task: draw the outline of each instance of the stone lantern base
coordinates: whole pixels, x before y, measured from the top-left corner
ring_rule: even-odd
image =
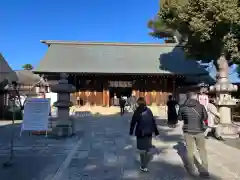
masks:
[[[51,118],[52,124],[52,129],[51,133],[53,136],[62,137],[67,137],[71,136],[75,134],[75,130],[74,117],[71,117],[71,116],[67,119],[62,119],[58,117],[55,117]]]
[[[238,126],[233,124],[219,124],[219,125],[221,128],[221,136],[224,138],[229,138],[234,139],[239,138],[239,135]]]
[[[223,96],[224,98],[219,98],[217,102],[219,106],[220,122],[219,126],[221,127],[221,136],[224,138],[238,138],[239,136],[238,127],[234,124],[232,122],[232,116],[231,107],[233,107],[236,103],[236,102],[232,100],[231,96],[227,95],[229,94],[223,94],[226,96]],[[227,99],[224,99],[225,97]]]

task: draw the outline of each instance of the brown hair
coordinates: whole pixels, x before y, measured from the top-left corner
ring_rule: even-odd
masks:
[[[144,97],[139,97],[137,101],[138,105],[141,106],[146,106],[146,102]]]

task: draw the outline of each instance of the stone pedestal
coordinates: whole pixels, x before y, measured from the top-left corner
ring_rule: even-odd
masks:
[[[238,129],[238,127],[232,123],[230,124],[220,124],[221,130],[221,136],[224,138],[229,138],[234,139],[239,138]]]
[[[61,76],[61,79],[60,79],[58,84],[51,86],[51,91],[57,93],[58,95],[58,99],[54,104],[55,107],[57,107],[57,117],[54,118],[56,121],[55,127],[53,127],[52,134],[58,136],[58,137],[69,136],[73,135],[75,132],[74,121],[74,117],[69,116],[69,111],[71,106],[73,105],[71,101],[70,100],[70,93],[72,93],[76,91],[75,87],[73,85],[69,84],[68,83],[67,76],[68,78],[67,74],[63,73],[59,76]]]
[[[239,137],[238,133],[238,129],[237,126],[232,123],[232,119],[231,108],[236,105],[236,103],[232,98],[230,93],[234,91],[237,91],[237,86],[234,85],[230,83],[227,77],[219,77],[216,84],[215,85],[210,87],[210,91],[212,91],[216,92],[217,98],[217,102],[216,102],[219,108],[220,120],[220,124],[219,124],[222,128],[221,134],[223,138],[235,138]]]

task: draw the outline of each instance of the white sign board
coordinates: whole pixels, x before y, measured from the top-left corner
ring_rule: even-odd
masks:
[[[46,98],[29,98],[31,99],[27,99],[24,109],[24,113],[23,120],[22,124],[21,131],[27,130],[28,131],[43,131],[48,130],[48,121],[50,109],[50,100]]]

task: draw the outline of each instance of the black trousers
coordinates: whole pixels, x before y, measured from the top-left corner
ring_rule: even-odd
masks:
[[[140,152],[140,163],[142,168],[147,168],[148,165],[152,158],[153,158],[149,151],[151,147],[152,148],[153,147],[152,142],[152,137],[137,137],[137,148]]]
[[[125,107],[120,107],[120,113],[122,116],[125,112]]]

